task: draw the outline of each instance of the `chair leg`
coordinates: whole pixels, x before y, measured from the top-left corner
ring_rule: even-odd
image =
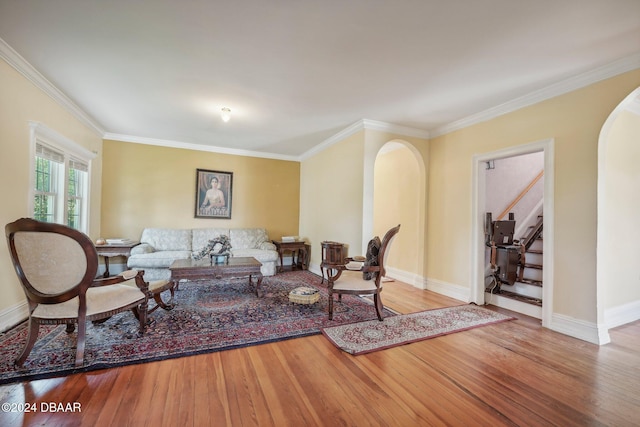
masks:
[[[383,305],[382,303],[380,294],[376,293],[375,295],[374,293],[374,302],[376,309],[377,316],[379,321],[383,321],[383,313],[382,315],[383,309]]]
[[[21,354],[15,361],[15,365],[21,367],[27,358],[34,345],[36,341],[38,336],[39,326],[39,322],[29,317],[29,328],[28,332],[27,341],[23,350]]]
[[[156,305],[147,312],[151,313],[159,307],[163,308],[163,309],[168,311],[173,309],[174,307],[173,301],[175,296],[174,287],[169,288],[171,297],[168,302],[165,303],[162,299],[161,294],[163,292],[159,292],[153,295]]]
[[[78,320],[77,345],[75,366],[79,367],[83,366],[84,360],[84,354],[86,339],[86,318],[81,316]]]

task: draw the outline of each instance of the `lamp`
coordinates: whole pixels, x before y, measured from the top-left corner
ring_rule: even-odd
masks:
[[[224,106],[221,110],[221,117],[224,122],[228,122],[230,120],[231,116],[231,111],[229,108],[225,107]]]

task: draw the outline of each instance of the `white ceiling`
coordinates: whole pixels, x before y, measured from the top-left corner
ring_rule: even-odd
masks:
[[[178,144],[208,146],[283,156],[299,157],[362,118],[437,133],[452,123],[583,74],[640,53],[640,0],[227,0],[0,0],[0,38],[84,111],[109,137],[127,140],[160,140]],[[232,121],[223,124],[219,112],[224,105],[232,110]]]

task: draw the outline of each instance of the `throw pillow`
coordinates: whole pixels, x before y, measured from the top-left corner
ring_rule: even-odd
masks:
[[[381,245],[381,242],[378,236],[377,236],[370,240],[367,246],[366,259],[364,263],[364,267],[371,266],[378,266],[378,256]],[[363,271],[363,280],[373,280],[376,276],[377,272],[371,272]]]

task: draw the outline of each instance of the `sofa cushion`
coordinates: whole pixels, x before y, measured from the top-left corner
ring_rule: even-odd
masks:
[[[278,258],[278,252],[274,251],[257,249],[237,249],[233,248],[231,252],[234,257],[252,257],[256,258],[259,262],[275,262]]]
[[[155,228],[145,228],[142,233],[141,239],[141,243],[146,243],[153,247],[157,251],[192,251],[191,242],[191,229],[177,229]]]
[[[265,241],[258,246],[258,249],[276,251],[277,249],[276,245],[269,241]]]
[[[191,258],[191,251],[176,251],[167,250],[163,251],[159,251],[151,253],[131,255],[128,259],[127,266],[130,268],[137,268],[141,269],[150,268],[168,268],[176,259],[187,259]]]
[[[199,228],[192,230],[192,252],[197,253],[208,244],[209,240],[213,240],[221,235],[229,236],[229,228]]]
[[[268,242],[268,236],[264,228],[241,228],[237,229],[230,229],[230,237],[232,249],[250,249],[259,248],[263,242]]]
[[[131,255],[140,254],[151,253],[155,252],[155,248],[153,248],[150,244],[146,243],[142,243],[138,245],[133,247],[130,252]]]

